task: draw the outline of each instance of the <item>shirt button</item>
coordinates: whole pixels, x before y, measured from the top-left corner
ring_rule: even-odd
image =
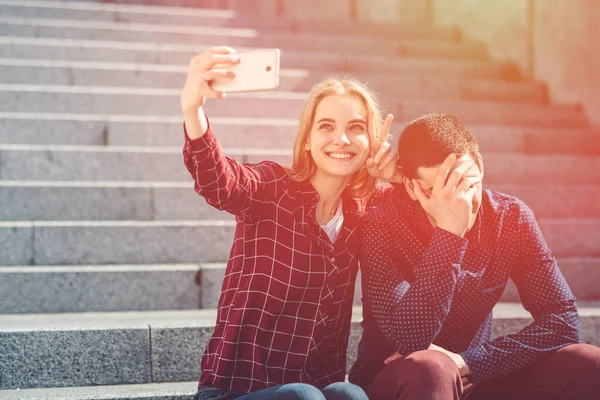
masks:
[[[330,260],[333,264],[335,261],[335,257],[331,257]]]

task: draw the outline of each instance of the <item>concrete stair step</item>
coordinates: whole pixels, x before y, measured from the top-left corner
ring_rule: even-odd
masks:
[[[316,19],[304,20],[291,16],[271,16],[265,19],[264,10],[257,10],[261,5],[255,3],[245,11],[226,9],[216,9],[160,6],[141,6],[137,4],[106,4],[85,2],[43,1],[1,0],[0,5],[1,14],[24,18],[50,18],[88,20],[128,23],[157,24],[230,28],[254,28],[266,31],[297,33],[328,33],[355,34],[360,31],[362,35],[406,37],[427,37],[451,40],[457,37],[456,31],[452,29],[415,24],[410,21],[402,21],[392,24],[336,20],[324,21]]]
[[[201,264],[97,265],[57,266],[18,266],[0,267],[0,292],[5,293],[5,301],[0,304],[0,314],[99,312],[205,309],[216,308],[218,304],[226,263],[206,263]],[[594,283],[600,279],[600,258],[573,258],[568,257],[558,259],[559,265],[578,301],[600,300],[600,292]],[[502,302],[520,302],[516,287],[511,281],[502,296]],[[359,272],[355,286],[354,305],[361,305],[361,277]]]
[[[499,126],[483,126],[471,125],[470,128],[476,137],[483,152],[521,152],[531,154],[567,154],[600,155],[600,131],[592,128],[587,130],[566,128],[562,129],[538,129],[527,127]]]
[[[2,161],[0,168],[0,176],[4,180],[80,180],[179,181],[190,182],[190,176],[184,165],[180,148],[115,146],[105,147],[98,146],[0,145],[0,157]],[[237,149],[227,149],[230,156],[235,157],[240,161],[255,161],[270,159],[289,166],[291,159],[291,149],[262,149],[240,148]],[[39,170],[42,166],[49,169],[45,171]]]
[[[0,84],[70,85],[79,86],[132,86],[179,89],[186,78],[188,66],[183,64],[159,65],[152,63],[104,63],[88,61],[68,61],[25,59],[0,59],[0,66],[3,70],[3,74],[0,78]],[[353,76],[366,83],[382,97],[398,96],[409,97],[446,97],[454,99],[475,100],[489,100],[519,102],[523,101],[539,103],[547,103],[547,94],[544,85],[528,81],[508,82],[494,80],[472,79],[468,80],[449,76],[441,77],[410,75],[406,76],[388,73],[358,73]],[[308,92],[315,83],[331,75],[332,73],[282,69],[280,81],[280,90]]]
[[[188,64],[191,58],[214,45],[207,42],[201,43],[197,41],[188,44],[180,42],[174,43],[151,42],[146,39],[141,42],[117,40],[92,40],[77,38],[30,37],[5,35],[0,37],[0,57],[8,58],[112,62],[171,64],[175,63]],[[351,51],[346,52],[336,49],[324,52],[313,49],[307,51],[289,50],[282,51],[281,64],[282,68],[295,69],[305,69],[328,72],[342,71],[353,73],[358,71],[369,72],[377,71],[403,75],[413,75],[417,70],[419,75],[450,76],[496,79],[516,81],[522,78],[518,69],[508,63],[474,59],[420,57],[416,54],[393,57],[386,55],[370,54],[367,58],[362,54],[355,54]],[[258,47],[255,43],[252,47],[236,46],[237,51]]]
[[[0,253],[0,265],[76,265],[99,264],[140,264],[161,263],[165,264],[180,263],[215,262],[227,259],[233,238],[235,221],[230,218],[225,220],[181,221],[74,221],[0,222],[0,242],[10,250]]]
[[[0,241],[10,250],[0,253],[0,265],[62,265],[117,264],[180,263],[215,262],[227,259],[233,237],[235,221],[230,217],[221,220],[145,221],[18,221],[0,222]],[[538,222],[555,257],[599,257],[600,219],[554,218],[542,218]]]
[[[385,40],[374,40],[368,37],[326,33],[313,34],[309,33],[296,34],[281,32],[275,35],[248,28],[229,28],[142,23],[130,23],[57,18],[30,18],[14,17],[9,15],[0,17],[0,35],[7,36],[61,38],[104,40],[137,41],[143,40],[155,42],[188,43],[208,43],[235,46],[278,47],[283,50],[338,51],[368,54],[374,53],[399,56],[411,55],[416,56],[468,58],[487,60],[488,56],[484,45],[473,42],[457,42],[435,39],[403,39],[389,38]]]
[[[187,382],[176,382],[154,383],[122,385],[98,386],[50,388],[38,389],[6,390],[0,390],[0,399],[15,400],[188,400],[192,399],[197,390],[198,380]]]
[[[393,22],[399,20],[405,23],[429,25],[430,14],[428,5],[420,0],[413,0],[403,1],[397,4],[386,4],[374,9],[369,0],[359,0],[351,2],[344,0],[330,0],[326,2],[315,0],[307,0],[300,2],[293,0],[107,0],[103,2],[123,4],[165,5],[230,10],[242,12],[255,12],[267,17],[280,16],[296,19],[300,21],[319,21],[323,22],[350,21],[388,21]]]
[[[94,145],[180,147],[183,143],[183,117],[178,115],[168,116],[138,115],[74,114],[52,113],[0,112],[0,143],[5,144]],[[298,129],[298,118],[278,119],[263,118],[211,117],[211,122],[214,128],[219,130],[220,141],[224,147],[237,147],[242,139],[257,147],[273,149],[292,148]]]
[[[153,182],[109,181],[0,181],[0,220],[5,221],[113,220],[215,220],[222,219],[226,214],[208,205],[203,198],[194,192],[192,182]],[[531,207],[537,218],[600,218],[600,208],[595,206],[600,203],[600,186],[584,185],[521,185],[503,184],[489,185],[484,186],[518,197]]]
[[[73,181],[69,182],[31,181],[0,181],[0,204],[4,204],[0,211],[0,221],[28,221],[79,220],[106,220],[110,221],[125,220],[149,221],[154,220],[215,220],[222,219],[228,215],[208,205],[203,198],[195,193],[192,182],[111,182]]]
[[[164,115],[176,115],[180,113],[178,98],[180,90],[176,89],[47,85],[8,85],[0,85],[0,112],[74,113],[126,114],[130,115],[155,114],[159,110]],[[450,99],[422,98],[405,98],[397,96],[382,99],[383,108],[394,114],[398,121],[408,121],[430,112],[441,112],[453,114],[467,123],[505,125],[521,125],[542,127],[578,129],[590,127],[584,112],[573,106],[555,105],[548,106],[528,103],[516,103],[484,101],[458,101]],[[208,102],[204,107],[208,115],[215,117],[231,117],[231,110],[237,110],[238,117],[257,118],[296,118],[298,113],[307,97],[306,93],[274,91],[232,94],[221,102],[214,101]]]
[[[181,147],[85,146],[51,145],[0,145],[0,177],[5,180],[70,181],[174,181],[191,182],[191,178],[183,163]],[[570,185],[588,185],[600,181],[600,157],[565,155],[532,155],[513,153],[504,154],[483,152],[486,184],[556,184],[556,182],[566,182]],[[240,148],[224,148],[225,154],[243,162],[257,162],[267,159],[286,165],[291,163],[291,149],[261,149],[245,147],[245,143],[239,143]]]
[[[214,310],[188,311],[104,313],[9,315],[0,316],[0,369],[3,373],[3,389],[76,386],[138,384],[154,382],[181,382],[198,380],[199,374],[199,361],[205,345],[211,334],[216,314]],[[500,303],[494,308],[494,336],[516,332],[531,321],[529,315],[519,304]],[[587,304],[580,304],[583,341],[596,345],[600,344],[596,331],[600,318],[600,309],[595,303]],[[360,335],[361,307],[355,307],[348,351],[348,368],[353,364]],[[40,370],[39,365],[46,366]]]
[[[547,217],[556,218],[600,218],[600,210],[597,206],[600,202],[600,187],[591,185],[566,185],[562,186],[554,185],[527,185],[505,184],[487,185],[486,183],[485,187],[503,192],[514,196],[525,202],[534,211],[537,218],[543,218]]]
[[[154,382],[192,381],[198,379],[200,355],[212,331],[216,317],[213,309],[190,311],[99,313],[17,315],[0,315],[0,367],[3,378],[2,389],[42,387],[84,386],[130,384],[140,384]]]
[[[201,291],[196,282],[196,276],[201,266],[194,264],[166,264],[162,265],[136,265],[28,266],[0,267],[0,293],[3,293],[3,300],[0,304],[0,314],[38,313],[131,311],[197,309],[202,305]],[[205,286],[210,287],[207,282]]]
[[[182,145],[182,117],[177,115],[161,117],[136,115],[70,114],[0,112],[0,144],[22,144],[152,146],[177,147]],[[483,152],[490,153],[534,153],[557,154],[600,154],[600,132],[592,129],[540,129],[528,127],[483,125],[469,124],[477,138]],[[297,118],[281,119],[222,117],[211,118],[211,123],[218,134],[221,144],[225,147],[238,147],[241,139],[256,148],[276,149],[286,148],[291,149],[298,130]],[[396,139],[405,124],[399,123],[393,125],[391,131],[396,133]]]

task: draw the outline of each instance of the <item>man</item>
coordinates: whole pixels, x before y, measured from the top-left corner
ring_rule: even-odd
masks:
[[[494,191],[482,190],[483,164],[477,142],[465,124],[450,115],[430,114],[408,124],[398,141],[398,161],[404,172],[403,185],[392,186],[386,200],[364,215],[361,264],[363,292],[363,334],[358,351],[358,358],[350,373],[350,381],[365,388],[370,398],[378,400],[395,399],[467,399],[471,400],[510,399],[598,399],[600,395],[600,349],[580,343],[580,331],[575,299],[543,238],[532,211],[519,199]],[[534,321],[518,333],[491,340],[492,309],[499,300],[510,277],[515,282],[525,308],[532,314]]]

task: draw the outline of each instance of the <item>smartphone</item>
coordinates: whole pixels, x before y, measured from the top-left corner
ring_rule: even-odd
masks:
[[[239,65],[215,66],[215,68],[227,68],[235,72],[235,78],[231,79],[216,79],[211,82],[211,86],[214,90],[222,92],[241,92],[271,90],[279,88],[280,60],[280,49],[261,49],[236,53],[240,59]]]

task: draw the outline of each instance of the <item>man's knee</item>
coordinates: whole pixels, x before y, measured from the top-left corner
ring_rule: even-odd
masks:
[[[440,352],[432,350],[425,350],[416,352],[392,362],[379,373],[368,389],[369,397],[373,399],[404,399],[459,398],[462,391],[460,375],[458,368],[450,357]]]
[[[460,376],[458,368],[452,359],[448,356],[438,351],[432,350],[425,350],[412,353],[403,360],[405,363],[404,368],[413,376],[417,379],[437,382],[450,381],[454,382]]]
[[[586,344],[574,344],[561,348],[555,352],[551,359],[550,371],[551,379],[564,383],[560,389],[564,394],[564,398],[583,400],[597,399],[600,388],[600,382],[597,377],[600,376],[600,349],[594,346]]]
[[[556,351],[553,358],[555,363],[566,370],[573,372],[573,374],[595,374],[597,377],[600,372],[600,348],[587,344],[572,344],[564,347]]]

